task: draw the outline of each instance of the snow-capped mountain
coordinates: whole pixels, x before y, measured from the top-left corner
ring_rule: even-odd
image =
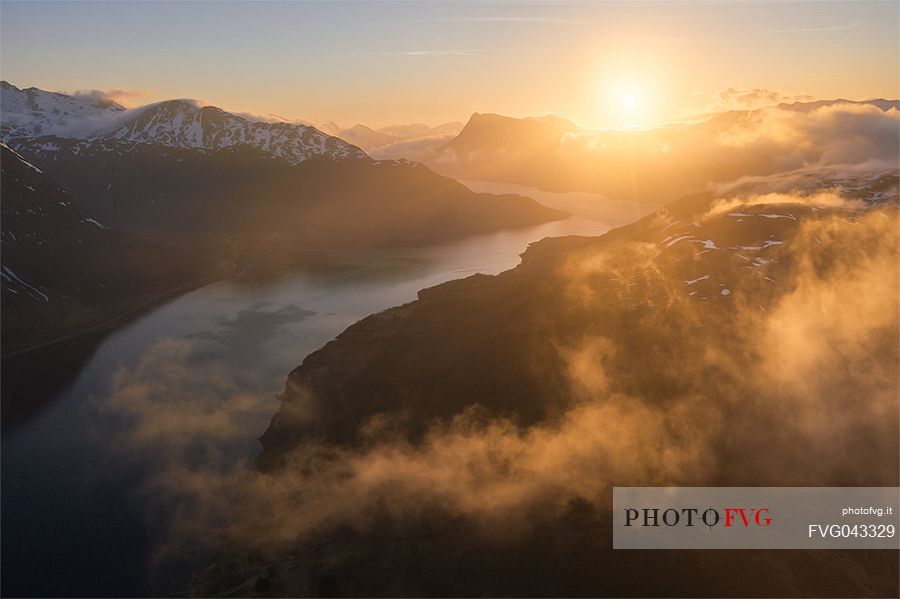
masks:
[[[20,89],[3,80],[0,84],[0,108],[2,112],[0,119],[0,131],[3,141],[22,139],[31,139],[43,136],[56,136],[64,138],[89,138],[100,134],[112,126],[128,112],[124,107],[112,101],[45,91],[33,87],[24,89]]]
[[[417,244],[510,228],[531,226],[568,217],[567,213],[547,208],[524,196],[477,193],[419,164],[401,160],[376,161],[354,145],[305,124],[263,121],[185,100],[171,100],[132,109],[80,95],[71,96],[32,89],[22,90],[7,83],[3,87],[2,141],[80,200],[87,213],[105,226],[163,243],[217,243],[241,236],[257,239],[286,239],[316,247]]]
[[[170,147],[194,149],[223,149],[238,146],[249,146],[295,164],[312,157],[321,156],[335,159],[366,158],[365,152],[336,137],[327,135],[310,126],[281,122],[263,122],[253,121],[234,115],[212,106],[199,106],[193,102],[182,100],[171,100],[147,107],[133,118],[111,132],[106,137],[129,143],[155,143]]]
[[[312,158],[345,159],[367,159],[363,151],[339,138],[327,135],[312,126],[282,122],[260,122],[241,117],[212,106],[201,106],[189,100],[172,100],[129,110],[113,102],[44,91],[32,88],[22,90],[4,81],[2,87],[2,140],[14,148],[23,148],[44,153],[56,152],[60,146],[73,147],[72,143],[60,143],[61,140],[76,140],[81,148],[96,142],[105,144],[150,144],[183,149],[218,150],[248,146],[294,165]]]

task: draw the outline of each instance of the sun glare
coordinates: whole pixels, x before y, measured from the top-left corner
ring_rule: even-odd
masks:
[[[653,112],[650,91],[644,81],[638,81],[633,77],[610,79],[599,87],[599,93],[602,101],[598,107],[603,118],[609,126],[629,128],[648,125],[652,118]]]

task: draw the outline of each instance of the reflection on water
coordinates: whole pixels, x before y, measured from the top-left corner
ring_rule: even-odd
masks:
[[[415,299],[417,290],[478,272],[495,273],[515,266],[528,243],[544,237],[575,234],[594,235],[633,219],[630,209],[615,219],[597,220],[574,218],[533,228],[476,237],[433,247],[323,256],[316,266],[274,278],[219,282],[188,293],[106,337],[69,387],[42,413],[2,439],[3,581],[5,595],[140,595],[176,592],[186,584],[190,571],[208,559],[217,542],[215,531],[226,519],[232,492],[260,448],[256,440],[278,408],[277,398],[288,373],[308,355],[365,315]],[[41,376],[53,378],[55,364],[43,363]]]

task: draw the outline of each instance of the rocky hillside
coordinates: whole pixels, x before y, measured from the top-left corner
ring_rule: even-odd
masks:
[[[242,147],[213,151],[173,148],[152,144],[139,144],[123,149],[121,145],[96,142],[79,150],[64,143],[50,153],[32,145],[24,145],[27,157],[84,200],[86,207],[102,221],[137,234],[165,241],[196,243],[237,236],[282,240],[296,245],[337,247],[354,246],[430,244],[441,240],[564,219],[568,214],[542,206],[526,196],[476,193],[420,164],[401,161],[343,160],[315,159],[292,165],[260,151]]]
[[[898,419],[898,173],[892,170],[848,176],[838,171],[742,185],[723,193],[688,196],[640,221],[597,238],[552,238],[530,246],[519,267],[494,277],[478,275],[422,291],[417,301],[368,317],[307,358],[289,377],[280,411],[265,434],[257,473],[247,480],[222,552],[192,585],[196,595],[555,596],[895,596],[899,590],[896,552],[806,552],[618,552],[611,549],[609,498],[613,485],[898,485]],[[766,576],[742,576],[749,568]]]
[[[98,325],[165,291],[203,278],[200,260],[136,238],[129,234],[113,229],[84,209],[76,198],[60,187],[47,175],[3,144],[0,148],[0,188],[2,192],[2,296],[3,306],[2,333],[4,354]]]

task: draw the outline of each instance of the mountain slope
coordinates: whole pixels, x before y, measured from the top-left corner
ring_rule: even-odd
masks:
[[[39,145],[19,144],[26,156],[87,202],[86,207],[102,221],[132,232],[160,239],[199,242],[237,235],[281,239],[296,245],[329,246],[406,245],[424,243],[521,226],[529,226],[567,217],[566,213],[549,209],[524,196],[478,194],[420,164],[399,161],[343,160],[315,159],[292,165],[260,151],[244,147],[204,151],[166,147],[155,144],[138,144],[124,149],[120,144],[96,141],[76,151],[62,142],[54,151],[43,151]]]
[[[168,147],[213,150],[241,147],[254,148],[293,164],[312,158],[347,159],[366,158],[364,152],[342,140],[325,134],[310,126],[280,122],[259,122],[228,113],[216,107],[199,105],[190,100],[171,100],[127,111],[115,103],[98,103],[92,99],[75,97],[30,88],[23,91],[5,81],[2,85],[3,141],[16,148],[26,140],[48,150],[60,145],[60,139],[79,140],[79,144],[68,144],[77,151],[93,140],[117,141],[124,144],[151,143]]]
[[[472,152],[497,151],[534,144],[552,146],[556,146],[565,134],[580,130],[575,124],[555,116],[529,117],[519,119],[493,114],[484,114],[474,113],[457,137],[445,145],[444,149],[464,155]]]
[[[238,236],[283,240],[300,246],[350,246],[419,244],[516,227],[529,226],[568,217],[566,213],[547,208],[524,196],[477,194],[419,164],[402,161],[372,161],[361,149],[305,125],[253,121],[215,108],[177,99],[127,111],[116,105],[95,106],[89,100],[3,84],[3,140],[85,202],[85,208],[108,225],[145,236],[168,240],[210,243]]]
[[[789,485],[896,485],[898,481],[898,260],[898,173],[894,169],[849,177],[837,172],[793,179],[790,194],[756,182],[722,196],[703,194],[685,197],[653,215],[601,237],[548,239],[530,246],[519,267],[494,277],[478,275],[422,291],[417,301],[365,318],[308,358],[288,378],[281,410],[264,435],[258,475],[248,478],[221,554],[194,582],[194,594],[262,595],[489,596],[846,596],[897,595],[898,567],[895,552],[614,551],[611,547],[610,494],[612,485]],[[750,581],[739,573],[750,567],[767,575]]]
[[[0,133],[4,142],[21,138],[31,139],[42,136],[79,137],[88,137],[99,134],[113,125],[127,113],[125,108],[114,102],[44,91],[36,88],[19,89],[5,81],[0,81],[0,104],[3,113]]]
[[[184,100],[171,100],[138,110],[135,117],[109,133],[104,137],[126,143],[152,143],[168,147],[211,150],[218,150],[236,147],[254,148],[292,164],[296,164],[312,158],[347,159],[359,159],[367,157],[363,151],[341,139],[327,135],[310,126],[279,122],[263,122],[253,121],[231,114],[212,106],[199,106],[192,102]]]
[[[200,278],[200,268],[195,259],[138,239],[126,233],[112,229],[83,209],[79,202],[45,174],[3,144],[0,148],[0,186],[2,190],[2,297],[3,305],[2,334],[4,354],[98,325],[159,293]]]
[[[340,138],[344,139],[368,151],[375,148],[399,141],[401,139],[389,134],[380,132],[361,124],[358,124],[349,128],[340,130],[337,134]]]
[[[371,155],[372,150],[379,150],[400,144],[417,144],[425,143],[436,138],[447,140],[458,133],[462,128],[462,124],[457,122],[450,122],[431,127],[424,124],[394,125],[376,129],[362,124],[358,124],[348,128],[342,128],[332,122],[321,125],[322,130],[348,141],[362,148]],[[401,153],[395,153],[391,150],[387,150],[392,156],[378,156],[384,158],[415,158],[415,156],[406,156]]]

